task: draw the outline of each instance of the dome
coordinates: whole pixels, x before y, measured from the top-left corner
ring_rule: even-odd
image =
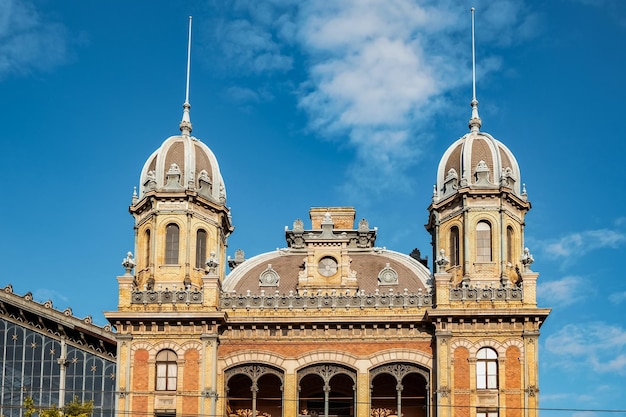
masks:
[[[188,190],[197,192],[201,195],[215,202],[225,204],[226,196],[226,191],[217,160],[212,151],[200,140],[183,132],[183,134],[169,137],[147,160],[141,172],[140,182],[139,199],[143,198],[149,191],[170,192],[182,192]]]
[[[410,256],[386,249],[382,250],[354,251],[350,253],[350,269],[356,274],[357,289],[367,294],[372,294],[376,292],[388,292],[401,293],[406,290],[410,293],[427,292],[430,287],[430,273],[428,268]],[[259,255],[247,260],[233,270],[225,279],[223,285],[223,291],[239,294],[260,294],[263,290],[267,295],[277,292],[281,294],[302,293],[303,289],[298,286],[299,277],[302,273],[306,253],[284,249]]]
[[[436,195],[440,198],[444,198],[454,193],[457,189],[468,187],[472,189],[491,189],[510,188],[518,197],[522,197],[519,166],[512,152],[503,144],[488,134],[474,129],[455,142],[446,150],[439,164],[437,175]]]

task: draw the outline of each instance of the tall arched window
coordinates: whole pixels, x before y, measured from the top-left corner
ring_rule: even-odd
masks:
[[[197,230],[196,243],[196,258],[195,267],[200,269],[204,268],[205,263],[207,259],[206,252],[207,254],[207,233],[204,229]]]
[[[476,231],[476,262],[492,262],[492,246],[491,231],[491,227],[489,223],[485,221],[481,221],[477,224]]]
[[[166,237],[165,260],[165,264],[178,264],[179,252],[179,227],[175,224],[168,224],[166,228]]]
[[[508,263],[513,264],[514,264],[513,258],[514,256],[513,229],[510,225],[507,228],[507,259]]]
[[[460,264],[459,253],[459,230],[457,226],[453,226],[450,231],[449,253],[450,261],[450,266],[456,266]]]
[[[476,361],[476,372],[477,382],[476,389],[498,389],[498,375],[497,354],[492,348],[482,348],[477,352]]]
[[[171,350],[161,350],[156,357],[156,391],[175,391],[177,383],[177,356],[175,352]]]
[[[150,229],[146,230],[144,236],[145,248],[144,257],[145,267],[149,267],[151,259],[150,260],[151,244],[151,234]]]

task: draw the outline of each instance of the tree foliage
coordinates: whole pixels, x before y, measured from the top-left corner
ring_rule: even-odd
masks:
[[[56,404],[46,408],[40,407],[36,407],[32,398],[27,396],[24,400],[24,417],[32,417],[36,415],[40,417],[87,417],[91,416],[93,409],[93,401],[81,402],[76,395],[73,400],[65,405],[62,409],[58,408]]]

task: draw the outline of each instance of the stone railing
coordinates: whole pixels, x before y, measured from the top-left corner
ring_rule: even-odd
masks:
[[[523,301],[523,289],[521,286],[509,287],[488,287],[471,286],[467,287],[450,288],[450,301]]]
[[[253,294],[249,293],[244,294],[222,293],[220,303],[221,309],[299,309],[303,310],[310,309],[378,309],[387,308],[391,309],[431,307],[433,298],[431,293],[423,293],[420,289],[417,293],[410,293],[406,290],[402,293],[382,293],[366,294],[362,292],[354,294],[296,294],[292,292],[288,294],[264,294]]]
[[[132,292],[131,303],[136,304],[200,304],[203,302],[203,293],[196,289],[182,290],[161,290],[157,291],[153,290],[135,290]]]

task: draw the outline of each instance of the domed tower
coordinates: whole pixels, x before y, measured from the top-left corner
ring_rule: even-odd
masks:
[[[523,254],[524,240],[524,217],[531,206],[521,181],[519,165],[511,151],[502,143],[489,134],[480,131],[481,122],[477,108],[478,102],[474,99],[472,103],[472,117],[469,123],[470,131],[451,145],[446,151],[440,161],[437,172],[437,181],[429,210],[430,216],[427,228],[433,238],[434,259],[445,257],[448,261],[443,268],[453,274],[455,283],[474,281],[486,282],[499,281],[504,285],[517,282]]]
[[[512,152],[493,136],[481,131],[474,77],[472,107],[469,132],[453,143],[445,152],[439,163],[436,184],[429,209],[429,220],[426,226],[431,235],[435,261],[434,282],[434,308],[427,313],[435,328],[435,354],[438,374],[435,400],[442,411],[440,417],[452,417],[454,407],[475,408],[477,416],[487,416],[496,413],[501,417],[518,416],[521,409],[526,409],[529,417],[538,416],[538,340],[541,326],[549,314],[549,309],[537,308],[536,285],[538,274],[530,269],[533,258],[524,246],[525,217],[531,206],[522,183],[519,166]],[[472,51],[474,47],[474,21],[472,8]]]
[[[512,152],[502,143],[487,133],[480,131],[482,123],[478,113],[478,102],[476,98],[476,90],[474,42],[474,10],[472,7],[472,57],[473,95],[471,103],[472,110],[469,126],[470,131],[455,142],[447,149],[440,161],[437,172],[437,180],[429,208],[430,216],[426,227],[432,236],[433,254],[439,272],[452,273],[454,285],[472,282],[493,286],[498,280],[503,287],[519,282],[524,244],[524,218],[531,206],[527,199],[525,187],[521,183],[520,168]],[[529,266],[530,255],[526,253],[525,264]]]
[[[189,103],[185,101],[183,119],[180,124],[181,134],[167,138],[163,143],[147,160],[141,172],[138,194],[134,195],[130,211],[135,219],[136,283],[140,289],[189,288],[201,288],[201,279],[205,274],[206,263],[209,258],[224,266],[227,238],[233,229],[229,210],[226,206],[226,190],[215,155],[204,143],[191,135],[191,124],[189,120]]]
[[[130,252],[123,263],[127,273],[117,277],[119,288],[117,311],[104,314],[116,329],[118,338],[117,410],[121,415],[216,415],[217,387],[216,371],[217,363],[218,327],[225,321],[225,315],[219,308],[221,286],[225,271],[227,238],[233,230],[229,209],[226,205],[226,190],[215,155],[204,143],[191,135],[192,129],[189,111],[189,52],[188,48],[186,97],[179,135],[169,137],[149,157],[141,170],[139,188],[135,190],[129,210],[135,220],[135,258]],[[189,46],[191,42],[191,16],[189,26]]]

